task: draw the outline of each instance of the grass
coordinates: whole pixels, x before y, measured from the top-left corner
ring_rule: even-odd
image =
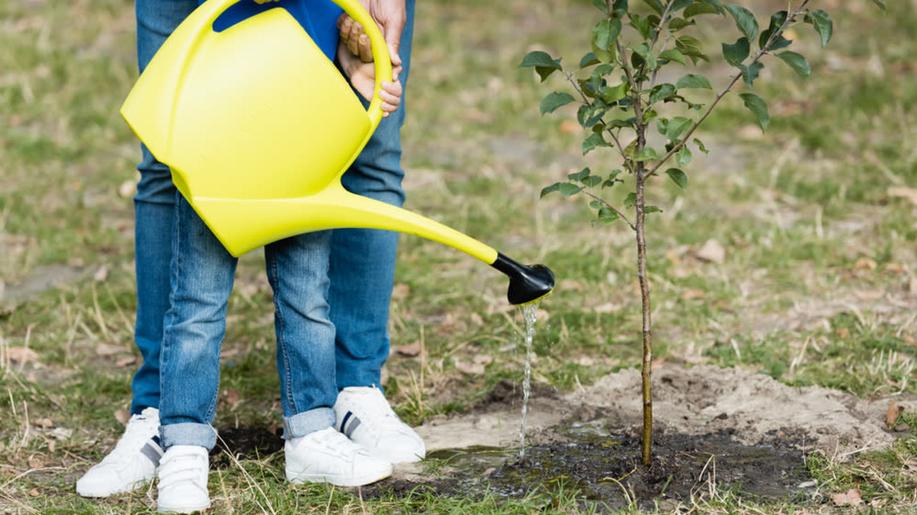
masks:
[[[913,370],[916,355],[917,206],[889,193],[889,187],[917,187],[917,156],[913,149],[917,87],[912,60],[917,19],[905,2],[891,2],[885,17],[864,2],[831,2],[838,33],[827,50],[817,51],[813,33],[797,34],[816,68],[812,80],[801,82],[777,63],[769,63],[762,84],[774,118],[770,131],[762,136],[734,97],[700,131],[713,152],[690,166],[691,186],[683,193],[662,182],[650,194],[665,213],[651,220],[649,236],[659,360],[752,367],[792,385],[824,385],[865,397],[917,394]],[[134,301],[131,186],[139,150],[116,111],[135,77],[131,7],[117,0],[68,2],[0,2],[0,283],[6,299],[0,312],[0,404],[0,512],[144,512],[152,507],[150,491],[99,502],[82,500],[73,494],[73,481],[114,443],[129,396]],[[515,65],[528,49],[542,46],[573,60],[587,46],[585,26],[593,14],[587,1],[419,2],[413,73],[408,90],[409,122],[404,131],[409,207],[483,239],[522,261],[549,263],[560,279],[558,291],[544,303],[537,339],[535,381],[566,390],[638,362],[639,297],[635,295],[633,242],[623,226],[591,227],[586,207],[575,201],[537,198],[539,189],[580,166],[578,135],[564,128],[574,113],[540,118],[536,106],[546,90]],[[427,359],[392,356],[386,385],[399,413],[412,423],[468,409],[500,380],[521,377],[520,316],[505,305],[503,281],[491,271],[450,249],[411,237],[403,237],[390,332],[396,346],[423,341]],[[327,486],[290,487],[283,482],[280,456],[243,460],[211,476],[217,511],[454,512],[572,512],[590,508],[564,487],[520,500],[433,497],[423,494],[369,501]],[[226,342],[219,423],[272,428],[278,420],[270,295],[257,254],[242,259]],[[808,462],[824,497],[777,506],[760,506],[723,491],[687,507],[710,512],[818,510],[834,494],[856,486],[875,511],[906,511],[913,506],[915,444],[912,436],[885,450],[840,461],[813,454]],[[463,375],[454,364],[484,353],[495,358],[482,375]],[[722,264],[701,262],[693,254],[710,238],[726,247]],[[24,347],[37,353],[23,361],[10,359]]]

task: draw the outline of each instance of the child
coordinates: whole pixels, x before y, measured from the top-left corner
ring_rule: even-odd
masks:
[[[208,454],[216,442],[216,433],[211,424],[217,403],[221,343],[225,333],[226,311],[237,261],[221,245],[183,197],[178,194],[172,245],[171,292],[160,358],[161,375],[160,432],[165,453],[159,465],[158,511],[188,513],[210,507],[207,485],[209,463]],[[336,418],[332,409],[336,399],[334,328],[327,316],[329,231],[300,235],[265,246],[266,271],[274,294],[277,361],[284,418],[286,477],[291,482],[327,482],[342,486],[357,486],[377,481],[391,475],[391,463],[370,454],[334,428]],[[365,97],[372,93],[372,66],[347,61],[348,52],[344,50],[342,66],[353,84]],[[383,84],[383,111],[394,112],[400,103],[401,85],[396,82]]]

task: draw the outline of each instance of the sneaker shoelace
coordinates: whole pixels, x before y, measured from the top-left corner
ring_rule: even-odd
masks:
[[[344,435],[333,428],[331,428],[314,433],[313,441],[325,448],[325,450],[330,451],[340,458],[347,460],[353,460],[357,455],[366,454],[366,450],[355,444]]]
[[[368,400],[361,407],[366,411],[368,420],[361,418],[361,422],[368,423],[377,429],[383,429],[394,430],[400,432],[404,432],[404,424],[393,410],[378,388],[372,388],[371,393],[367,394]]]

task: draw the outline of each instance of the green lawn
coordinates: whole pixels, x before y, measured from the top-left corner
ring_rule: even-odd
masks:
[[[712,153],[689,166],[690,186],[684,193],[665,179],[651,189],[652,202],[665,210],[649,223],[649,267],[654,290],[657,355],[664,361],[749,367],[793,385],[824,385],[865,397],[917,394],[917,204],[897,192],[917,188],[917,76],[914,63],[917,4],[893,1],[884,16],[866,0],[823,2],[835,17],[836,39],[822,52],[811,30],[795,34],[814,66],[813,78],[802,82],[785,66],[769,62],[758,87],[771,102],[772,128],[762,135],[737,98],[730,97],[700,132]],[[130,196],[139,149],[116,112],[135,77],[132,7],[122,0],[21,1],[0,1],[0,293],[0,512],[148,512],[155,490],[99,502],[82,500],[72,491],[75,479],[108,450],[118,435],[133,368],[133,211]],[[549,90],[516,65],[529,49],[544,48],[571,61],[583,54],[595,12],[587,0],[419,2],[404,140],[409,207],[471,234],[523,261],[548,263],[559,277],[557,292],[543,303],[534,379],[564,390],[639,362],[639,308],[631,233],[622,225],[592,227],[582,201],[537,196],[542,187],[581,167],[578,131],[570,130],[571,112],[540,118],[537,102]],[[404,419],[418,424],[434,415],[464,411],[501,379],[521,380],[521,315],[506,305],[503,277],[454,250],[412,237],[402,238],[391,329],[395,346],[423,341],[426,360],[393,355],[388,367],[387,390]],[[520,500],[412,496],[371,501],[325,486],[290,487],[283,482],[282,454],[232,463],[210,475],[216,512],[488,512],[575,511],[585,509],[574,492],[558,489]],[[230,310],[219,423],[272,428],[279,422],[270,295],[259,252],[243,258]],[[876,512],[913,510],[917,440],[912,436],[891,449],[838,463],[813,455],[808,463],[828,494],[856,487]],[[818,510],[821,504],[762,506],[730,498],[697,506],[701,511]],[[482,375],[462,374],[454,364],[484,353],[495,358]],[[695,254],[711,238],[726,250],[722,264],[698,260]],[[727,72],[716,64],[709,73],[721,83]],[[746,3],[777,9],[780,1],[760,0]],[[713,55],[716,38],[701,34]],[[592,166],[612,166],[593,153]],[[732,34],[734,27],[725,20],[717,29]]]

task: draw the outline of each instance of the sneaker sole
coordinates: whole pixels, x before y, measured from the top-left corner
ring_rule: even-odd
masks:
[[[121,489],[104,493],[80,491],[79,487],[75,490],[79,496],[86,498],[106,498],[117,495],[129,493],[142,488],[149,484],[153,479],[147,479],[135,482]]]
[[[185,513],[183,514],[191,513],[208,510],[211,506],[210,501],[206,505],[190,506],[169,506],[165,507],[157,506],[157,513]]]
[[[355,487],[368,485],[387,478],[391,476],[392,472],[391,470],[382,473],[357,477],[338,477],[319,474],[287,474],[287,480],[291,483],[296,484],[307,483],[328,483],[336,486],[347,487]]]

